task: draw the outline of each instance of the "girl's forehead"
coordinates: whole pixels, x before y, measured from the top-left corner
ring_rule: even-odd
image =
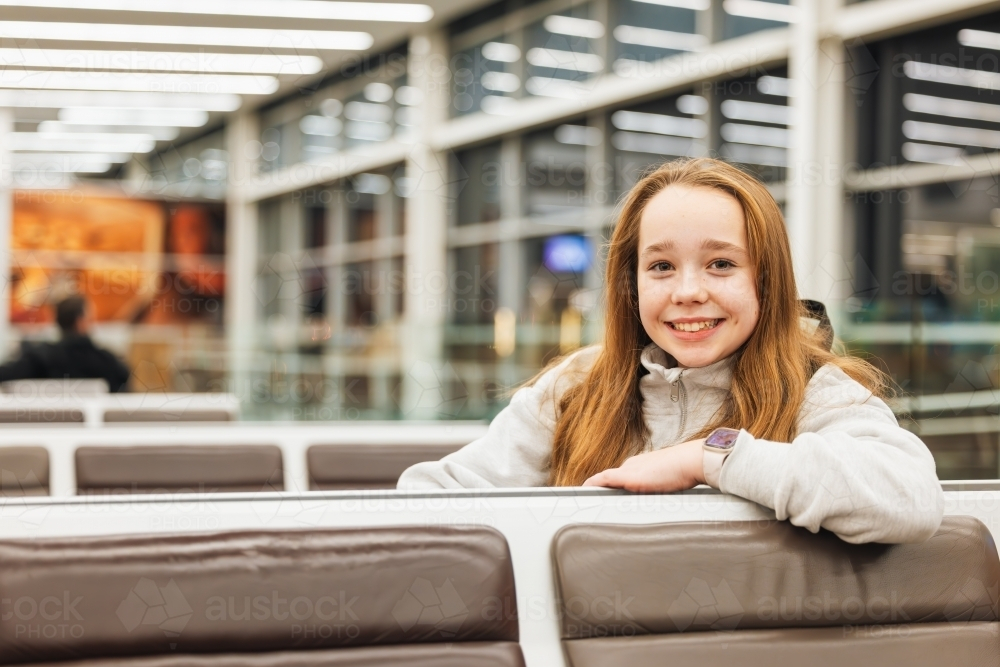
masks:
[[[737,199],[724,191],[712,188],[681,185],[672,185],[659,192],[648,201],[640,217],[639,242],[640,248],[650,243],[668,240],[686,245],[686,242],[700,243],[704,239],[715,239],[746,247],[745,219],[742,207]]]

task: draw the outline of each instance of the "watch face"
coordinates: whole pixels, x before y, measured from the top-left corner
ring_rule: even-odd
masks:
[[[709,435],[704,445],[722,450],[731,449],[734,445],[740,434],[739,430],[727,428],[718,428]]]

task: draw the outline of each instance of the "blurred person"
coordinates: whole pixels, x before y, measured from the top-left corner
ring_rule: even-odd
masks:
[[[902,428],[884,400],[889,394],[889,378],[865,360],[832,353],[825,332],[804,327],[805,305],[798,300],[789,241],[780,207],[760,181],[724,161],[703,158],[666,163],[640,180],[624,198],[608,250],[605,283],[606,314],[603,342],[557,360],[516,393],[491,424],[486,435],[439,461],[416,464],[399,477],[400,489],[555,486],[603,486],[649,493],[678,492],[703,483],[775,510],[776,517],[817,532],[823,527],[849,542],[919,542],[935,534],[943,517],[943,495],[931,452],[916,435]]]
[[[111,392],[125,391],[130,374],[129,368],[112,353],[95,345],[89,336],[93,323],[92,307],[84,297],[74,294],[55,305],[55,318],[61,333],[60,341],[54,343],[44,342],[22,341],[20,357],[0,365],[0,382],[27,379],[105,379]]]

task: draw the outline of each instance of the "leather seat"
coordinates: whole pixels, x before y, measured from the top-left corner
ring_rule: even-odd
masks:
[[[38,446],[18,447],[0,447],[0,497],[23,496],[43,496],[49,494],[49,457],[46,449]]]
[[[213,492],[280,491],[284,488],[281,449],[274,445],[171,445],[138,447],[79,447],[75,453],[78,494],[180,492]]]
[[[303,531],[243,532],[196,535],[46,539],[0,542],[0,589],[5,606],[0,627],[0,664],[57,663],[65,667],[132,665],[154,667],[259,665],[265,667],[343,665],[433,667],[522,667],[511,556],[505,538],[493,529],[477,527],[406,527]]]
[[[680,523],[657,525],[578,525],[566,527],[555,536],[553,554],[563,613],[561,624],[566,654],[573,667],[679,665],[760,667],[787,664],[926,667],[959,664],[997,664],[1000,660],[1000,564],[993,539],[983,523],[971,517],[947,517],[938,533],[925,543],[900,545],[851,545],[824,531],[816,535],[785,522]]]
[[[306,453],[310,478],[310,488],[314,490],[395,489],[399,476],[410,466],[426,461],[436,461],[459,449],[463,445],[360,445],[312,445]]]

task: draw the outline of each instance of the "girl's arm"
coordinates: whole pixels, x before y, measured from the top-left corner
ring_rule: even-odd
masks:
[[[821,527],[833,532],[846,541],[856,543],[873,542],[896,543],[923,541],[938,529],[943,515],[943,495],[931,453],[918,437],[899,426],[891,408],[837,368],[829,364],[817,372],[810,383],[800,415],[799,434],[791,444],[761,440],[743,432],[721,471],[720,489],[774,509],[778,519],[787,519],[816,533]]]
[[[438,461],[421,463],[408,468],[399,479],[397,488],[402,490],[544,486],[547,480],[556,420],[556,407],[563,392],[576,381],[595,356],[596,348],[584,348],[545,373],[532,385],[518,390],[513,396],[509,405],[493,419],[486,435]]]

